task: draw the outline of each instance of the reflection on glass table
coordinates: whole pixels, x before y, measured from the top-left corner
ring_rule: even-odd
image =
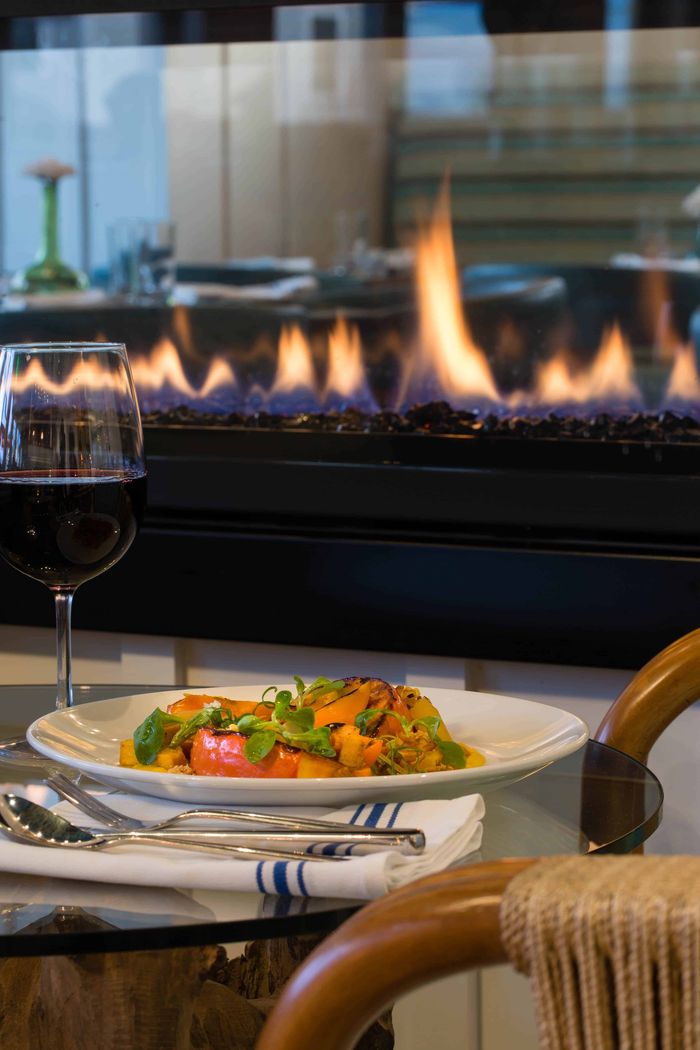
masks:
[[[190,889],[186,886],[151,888],[0,874],[0,948],[5,956],[208,944],[331,931],[364,902]],[[594,852],[627,852],[638,846],[654,831],[660,821],[663,792],[657,779],[646,767],[614,749],[591,741],[576,753],[508,787],[485,792],[484,836],[480,851],[468,857],[469,864],[501,857]],[[18,731],[44,709],[51,694],[51,686],[0,686],[0,719],[3,735]],[[40,767],[0,762],[0,781],[39,802],[51,805],[58,799],[42,782]],[[76,686],[77,703],[154,690],[153,685]]]

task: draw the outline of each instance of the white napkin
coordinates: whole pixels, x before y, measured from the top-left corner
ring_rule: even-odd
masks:
[[[353,845],[325,847],[347,853],[351,859],[341,862],[292,861],[280,860],[255,861],[176,850],[168,847],[128,846],[96,851],[45,848],[13,842],[3,835],[0,839],[0,871],[133,885],[240,891],[301,896],[372,899],[414,880],[444,870],[480,848],[484,799],[478,794],[450,800],[435,800],[399,803],[371,803],[331,811],[315,808],[267,810],[302,816],[319,816],[360,827],[417,827],[426,833],[425,853],[412,857],[389,850],[361,856],[352,856]],[[114,792],[104,796],[112,807],[145,820],[160,820],[186,808],[166,801]],[[96,825],[67,802],[53,808],[67,819],[86,827]]]
[[[229,285],[218,283],[177,283],[171,297],[174,303],[189,306],[194,305],[202,299],[229,300],[280,300],[304,291],[315,291],[318,287],[318,281],[311,275],[299,275],[253,285]]]

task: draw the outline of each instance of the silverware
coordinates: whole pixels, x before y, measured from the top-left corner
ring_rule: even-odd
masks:
[[[0,738],[0,761],[20,764],[24,766],[30,765],[39,767],[43,770],[57,768],[57,764],[51,760],[41,755],[31,746],[23,735]]]
[[[180,837],[157,831],[133,831],[94,833],[72,824],[50,810],[17,795],[0,793],[0,817],[4,823],[6,833],[17,841],[55,848],[90,849],[94,850],[128,844],[145,844],[167,846],[199,852],[214,852],[224,854],[236,854],[248,859],[301,859],[307,861],[345,861],[348,857],[333,855],[315,855],[299,849],[275,849],[267,847],[227,844],[202,840],[200,832],[193,832],[193,838]]]
[[[369,843],[375,840],[385,848],[403,846],[410,853],[421,852],[425,846],[425,836],[422,830],[414,828],[366,828],[318,819],[217,808],[187,810],[163,821],[151,823],[124,815],[80,787],[59,771],[52,771],[46,778],[46,784],[85,813],[101,821],[105,826],[119,830],[161,831],[171,829],[190,819],[230,820],[239,823],[255,824],[270,829],[266,836],[277,838],[279,832],[287,831],[307,834],[298,836],[298,840],[328,842],[339,839],[348,843],[352,841]],[[326,838],[311,839],[308,833],[321,832]],[[387,836],[391,841],[387,846]]]

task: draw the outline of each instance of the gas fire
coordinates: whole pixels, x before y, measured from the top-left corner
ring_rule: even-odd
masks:
[[[639,410],[643,403],[641,393],[636,382],[634,364],[630,348],[616,323],[610,331],[605,333],[596,357],[588,369],[583,370],[574,368],[569,354],[562,351],[540,367],[534,389],[526,400],[532,408],[547,407],[553,410],[564,407],[570,410],[578,406],[608,404],[614,406],[621,405]]]
[[[413,337],[403,339],[397,351],[397,331],[386,337],[395,365],[393,390],[377,392],[374,371],[376,361],[357,324],[339,311],[333,323],[312,334],[298,322],[282,324],[275,346],[268,348],[276,363],[267,382],[243,372],[236,349],[207,358],[197,347],[187,309],[175,307],[171,339],[163,336],[147,354],[130,354],[134,380],[143,412],[165,410],[182,406],[209,412],[249,414],[264,411],[284,416],[352,409],[371,415],[382,409],[400,413],[417,404],[443,400],[453,408],[501,416],[587,415],[602,412],[621,413],[681,408],[692,415],[700,405],[700,379],[695,351],[677,336],[670,318],[669,290],[664,278],[650,279],[645,309],[655,313],[648,326],[656,333],[651,355],[656,368],[655,391],[640,382],[629,342],[617,322],[604,331],[597,352],[585,363],[564,344],[553,353],[547,345],[528,369],[519,368],[527,352],[510,318],[502,322],[493,347],[482,348],[475,340],[462,293],[453,237],[448,181],[444,182],[429,220],[418,223],[414,249],[416,323]],[[521,389],[500,390],[492,364],[529,376]],[[66,379],[99,384],[101,379],[84,360],[78,367],[82,374]],[[32,367],[23,375],[22,383],[50,383]],[[192,361],[197,363],[199,377],[192,378]],[[669,372],[663,383],[663,367]]]

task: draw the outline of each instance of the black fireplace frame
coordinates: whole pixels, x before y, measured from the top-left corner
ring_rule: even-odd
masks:
[[[639,449],[638,471],[620,472],[614,452],[606,469],[573,472],[561,469],[478,464],[481,443],[462,438],[395,440],[392,462],[384,434],[368,454],[368,435],[324,435],[242,431],[146,427],[149,492],[146,525],[120,564],[81,590],[75,605],[75,627],[159,635],[626,668],[637,667],[666,644],[697,625],[700,600],[700,476],[664,470],[647,454],[656,471],[642,469],[645,449]],[[3,622],[50,626],[52,605],[32,583],[2,563]],[[443,439],[455,445],[467,462],[449,467],[430,447]],[[352,438],[341,457],[342,437]]]

